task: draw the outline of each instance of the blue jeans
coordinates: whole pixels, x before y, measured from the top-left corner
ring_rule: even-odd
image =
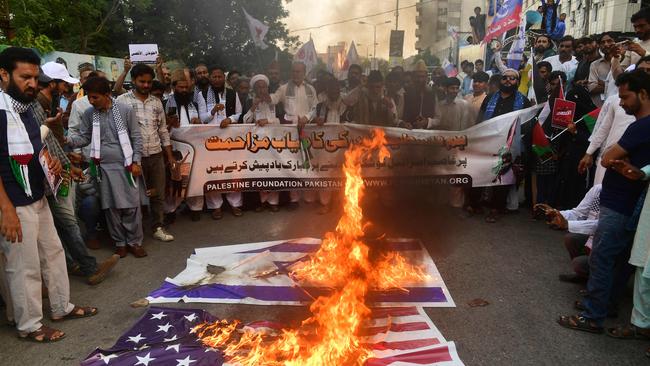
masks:
[[[100,215],[102,214],[100,205],[99,198],[94,195],[90,195],[83,198],[80,203],[79,208],[79,217],[84,224],[85,229],[86,239],[97,239],[97,226],[100,220]]]
[[[75,213],[74,206],[75,199],[73,186],[71,188],[68,197],[59,197],[56,201],[53,196],[48,196],[48,200],[50,205],[55,226],[60,237],[66,254],[66,259],[70,259],[79,265],[81,272],[86,276],[92,275],[97,269],[97,265],[96,258],[89,255],[83,239]]]
[[[588,293],[583,302],[586,309],[581,315],[596,322],[600,327],[607,315],[610,304],[615,301],[622,291],[631,273],[628,262],[635,232],[625,229],[632,217],[627,216],[605,207],[601,206],[597,230],[594,236],[592,251],[589,258],[590,270],[587,288]]]

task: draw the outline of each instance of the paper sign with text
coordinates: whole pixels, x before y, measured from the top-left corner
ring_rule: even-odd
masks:
[[[157,58],[159,54],[157,44],[129,44],[129,54],[131,62],[138,63],[155,63]]]
[[[576,108],[576,103],[574,102],[561,99],[556,99],[554,103],[552,114],[552,126],[556,128],[563,129],[567,128],[568,125],[573,122]]]

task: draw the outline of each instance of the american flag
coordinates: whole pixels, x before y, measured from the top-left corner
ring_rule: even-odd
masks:
[[[152,366],[156,365],[183,366],[210,366],[228,365],[221,352],[217,349],[205,347],[194,334],[189,333],[193,327],[203,322],[210,322],[218,319],[202,309],[182,309],[158,307],[150,307],[142,317],[118,339],[113,347],[106,349],[97,349],[81,362],[81,366],[103,366],[107,365],[124,366]],[[405,366],[414,365],[459,366],[463,364],[458,355],[453,342],[447,342],[425,313],[421,307],[406,307],[374,308],[370,318],[361,330],[362,341],[373,351],[373,356],[365,362],[367,366]],[[270,328],[278,331],[282,326],[276,323],[263,321],[246,324],[250,328]]]
[[[150,303],[190,302],[213,303],[233,303],[267,305],[308,305],[316,296],[325,295],[332,289],[298,285],[287,274],[286,267],[317,251],[321,243],[321,239],[309,238],[296,239],[195,249],[194,254],[188,259],[186,269],[173,278],[167,278],[159,288],[150,293],[147,299]],[[405,285],[406,291],[391,290],[383,291],[370,290],[369,298],[374,306],[398,306],[455,307],[454,303],[430,255],[419,240],[398,238],[388,239],[388,247],[404,256],[411,263],[422,267],[431,276],[427,281]],[[222,273],[214,274],[207,270],[209,266],[224,269]]]

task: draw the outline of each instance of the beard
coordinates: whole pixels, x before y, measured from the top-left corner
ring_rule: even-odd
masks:
[[[188,92],[184,92],[186,93],[176,93],[174,94],[177,105],[181,106],[185,106],[189,105],[192,101],[193,97],[193,94]]]
[[[500,84],[499,89],[502,92],[509,94],[513,94],[517,89],[518,88],[516,84],[514,85],[506,85]]]
[[[542,46],[539,46],[534,48],[535,53],[539,54],[543,54],[546,50],[546,48]]]
[[[209,82],[209,79],[207,78],[200,78],[198,79],[197,79],[196,83],[200,88],[204,88],[208,86]]]
[[[631,115],[634,116],[638,112],[641,107],[641,106],[638,96],[634,104],[629,106],[626,105],[622,107],[626,113],[627,115]]]
[[[25,91],[21,91],[17,85],[11,77],[7,89],[7,93],[15,100],[21,103],[25,104],[29,104],[35,100],[37,93],[35,88],[29,87],[26,88]]]

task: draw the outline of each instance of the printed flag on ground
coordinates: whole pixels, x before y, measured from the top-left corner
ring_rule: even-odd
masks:
[[[217,303],[234,303],[268,305],[305,305],[311,303],[312,298],[330,293],[331,289],[317,287],[299,286],[288,274],[288,267],[318,250],[322,240],[311,238],[301,238],[292,240],[267,242],[196,249],[194,254],[188,259],[186,269],[173,278],[167,278],[160,288],[150,293],[147,299],[150,303],[188,302]],[[388,239],[389,248],[398,252],[411,263],[422,267],[431,276],[426,282],[405,284],[406,290],[370,291],[369,300],[373,306],[401,306],[410,305],[432,307],[455,307],[454,303],[432,259],[420,241],[411,239]]]
[[[584,122],[590,133],[593,133],[594,128],[600,112],[601,108],[598,108],[583,116],[582,118]]]
[[[111,348],[95,350],[81,362],[81,366],[100,366],[110,365],[123,366],[142,365],[146,366],[167,365],[204,365],[219,366],[228,364],[219,350],[203,346],[190,331],[197,324],[218,320],[202,309],[182,309],[158,307],[151,307],[132,327],[123,334]],[[459,366],[463,365],[456,351],[455,344],[446,340],[432,322],[421,307],[372,308],[372,315],[361,328],[362,340],[373,352],[372,357],[366,361],[366,366],[413,366],[418,365]],[[267,321],[257,321],[245,325],[244,329],[276,332],[282,330],[282,324]]]
[[[550,142],[544,132],[542,126],[538,123],[534,123],[533,127],[532,136],[532,148],[535,154],[541,158],[547,157],[548,155],[553,153]]]
[[[269,27],[257,19],[248,14],[245,9],[242,8],[246,18],[247,22],[254,44],[261,49],[265,49],[269,46],[265,44],[264,39],[268,31]]]

